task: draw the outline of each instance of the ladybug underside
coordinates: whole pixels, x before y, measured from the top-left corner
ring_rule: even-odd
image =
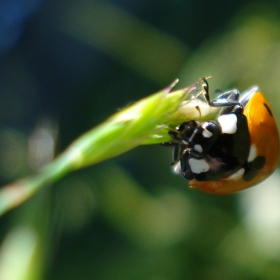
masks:
[[[225,116],[229,116],[235,114],[237,122],[231,126],[238,127],[234,133],[222,133],[223,128],[219,122],[207,122],[200,124],[196,121],[197,128],[193,130],[191,135],[188,139],[184,139],[185,144],[180,144],[180,152],[173,155],[175,161],[178,156],[180,156],[180,160],[175,164],[174,169],[175,172],[181,174],[185,179],[190,180],[195,179],[199,181],[210,181],[229,177],[233,179],[242,176],[244,180],[250,180],[257,174],[257,170],[261,169],[265,162],[265,158],[259,156],[254,158],[250,161],[247,160],[251,149],[250,144],[250,137],[247,125],[247,121],[245,115],[232,113]],[[207,138],[203,135],[209,135],[207,128],[210,124],[213,129],[213,123],[215,124],[215,129],[214,134]],[[209,147],[209,141],[211,137],[214,139],[214,143]],[[182,124],[178,129],[178,130],[182,129]],[[187,125],[185,122],[183,126]]]
[[[260,169],[265,165],[265,156],[257,156],[257,150],[255,146],[250,144],[250,134],[248,128],[247,118],[243,113],[243,109],[251,95],[245,96],[243,103],[239,99],[240,95],[237,90],[233,90],[226,92],[210,103],[208,83],[204,80],[206,82],[205,91],[205,96],[209,106],[222,107],[221,111],[216,120],[201,123],[197,121],[191,121],[185,122],[178,126],[175,131],[168,132],[175,140],[169,144],[174,145],[173,154],[173,168],[175,172],[182,175],[185,179],[190,180],[195,179],[198,181],[210,181],[222,179],[238,179],[242,177],[244,181],[249,181],[255,177]],[[249,94],[254,94],[256,90]]]

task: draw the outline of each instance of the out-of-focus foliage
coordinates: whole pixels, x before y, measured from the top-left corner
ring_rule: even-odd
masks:
[[[179,76],[181,87],[191,84],[203,76],[213,75],[210,81],[211,90],[237,87],[241,91],[257,83],[273,105],[276,118],[280,120],[279,78],[280,40],[280,5],[274,1],[267,1],[265,5],[246,1],[124,1],[70,0],[32,1],[1,1],[0,14],[5,14],[7,21],[1,16],[0,33],[11,36],[1,51],[0,64],[0,180],[2,185],[36,171],[81,134],[99,123],[118,109],[165,86]],[[74,279],[165,279],[280,279],[280,213],[279,172],[260,185],[236,195],[215,197],[187,188],[187,181],[172,174],[169,169],[171,155],[170,148],[153,145],[141,147],[107,162],[73,173],[54,186],[43,189],[31,199],[1,219],[0,279]],[[8,22],[17,27],[17,36],[13,37],[11,32],[6,32]],[[2,2],[10,3],[9,9]]]
[[[16,44],[20,37],[27,20],[37,11],[41,4],[42,0],[2,0],[0,4],[0,53],[7,51]]]

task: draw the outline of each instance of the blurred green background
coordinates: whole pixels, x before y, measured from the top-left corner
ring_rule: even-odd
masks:
[[[259,85],[273,106],[278,123],[280,119],[280,91],[278,82],[280,78],[280,1],[197,1],[175,0],[171,1],[123,0],[100,1],[92,0],[2,0],[0,4],[0,180],[2,185],[32,173],[62,151],[76,138],[122,107],[164,87],[176,78],[180,78],[179,87],[184,87],[207,75],[214,76],[209,81],[212,90],[236,87],[241,91],[254,84]],[[213,196],[188,188],[188,182],[170,172],[171,149],[159,145],[140,147],[114,159],[71,174],[53,186],[47,186],[25,203],[1,218],[0,280],[40,279],[51,280],[98,279],[130,280],[237,279],[280,279],[280,175],[277,170],[266,182],[239,194],[227,196]]]

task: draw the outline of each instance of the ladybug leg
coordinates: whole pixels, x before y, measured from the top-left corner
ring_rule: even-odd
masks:
[[[181,140],[179,136],[180,136],[180,133],[176,130],[174,131],[169,131],[168,134],[176,141],[172,142],[169,143],[176,143],[181,142]]]
[[[175,145],[173,152],[173,156],[174,162],[172,163],[173,167],[172,168],[175,173],[183,176],[185,179],[190,180],[194,178],[194,176],[191,170],[189,163],[190,154],[187,152],[189,151],[188,147],[187,147],[183,145],[177,145],[176,147]]]
[[[172,161],[171,165],[175,165],[178,161],[180,161],[183,156],[189,151],[189,147],[185,145],[181,145],[177,144],[178,145],[175,145],[172,152],[172,156],[173,162]]]
[[[176,164],[180,159],[182,154],[182,145],[177,144],[177,145],[174,146],[172,153],[172,160],[173,160],[171,164],[172,165]]]
[[[235,89],[230,90],[225,92],[222,92],[217,98],[212,101],[210,99],[209,89],[209,85],[206,79],[205,78],[201,79],[205,82],[204,91],[205,91],[204,96],[209,106],[214,107],[225,107],[221,110],[220,114],[226,114],[231,112],[242,113],[243,111],[243,107],[239,101],[240,95],[239,91]]]
[[[232,89],[232,90],[224,92],[217,97],[217,98],[212,101],[208,101],[209,95],[206,99],[209,105],[213,107],[217,107],[232,106],[239,105],[239,98],[240,94],[238,90],[234,89]],[[206,94],[205,95],[206,97]]]
[[[186,154],[189,149],[189,139],[192,135],[194,131],[200,124],[199,122],[195,121],[189,121],[183,123],[174,130],[168,132],[169,134],[173,139],[173,141],[165,143],[163,143],[163,145],[168,146],[173,146],[172,158],[172,162],[171,164],[175,173],[181,173],[180,161],[182,157]]]
[[[188,153],[184,153],[181,158],[180,162],[181,166],[181,174],[184,178],[188,180],[192,180],[194,177],[194,176],[191,170],[189,163],[190,154]]]
[[[199,124],[199,122],[195,121],[190,121],[182,123],[179,127],[178,125],[175,129],[176,130],[172,130],[168,131],[168,133],[173,139],[173,141],[162,143],[162,145],[167,146],[173,146],[184,145],[188,145],[188,141],[187,140],[192,134],[195,129]]]
[[[196,128],[198,127],[200,123],[196,121],[189,121],[183,123],[174,130],[168,132],[169,134],[175,141],[170,143],[189,145],[188,140],[191,136]]]

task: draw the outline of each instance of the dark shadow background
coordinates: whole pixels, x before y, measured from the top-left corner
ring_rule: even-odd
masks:
[[[31,173],[67,147],[72,141],[122,107],[166,86],[176,77],[180,78],[179,87],[187,86],[206,74],[214,77],[209,81],[212,89],[234,87],[244,90],[253,84],[258,84],[274,107],[275,115],[279,121],[280,33],[280,6],[278,1],[255,2],[245,1],[159,1],[31,0],[2,0],[0,5],[0,181],[2,185]],[[158,146],[143,146],[111,160],[71,174],[52,187],[46,187],[24,204],[4,216],[1,221],[0,276],[6,270],[11,273],[26,262],[27,272],[16,279],[98,279],[140,279],[174,280],[190,279],[280,279],[280,197],[278,172],[261,185],[236,195],[218,197],[187,189],[187,181],[170,173],[171,152],[169,148]]]

